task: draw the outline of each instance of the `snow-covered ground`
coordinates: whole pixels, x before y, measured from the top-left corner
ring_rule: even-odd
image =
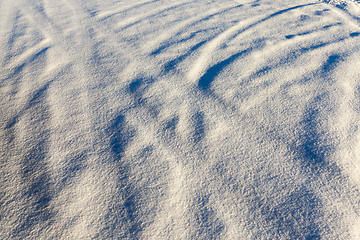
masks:
[[[282,0],[47,0],[1,0],[0,5],[0,216],[0,239],[273,239],[360,239],[360,5],[354,1]]]

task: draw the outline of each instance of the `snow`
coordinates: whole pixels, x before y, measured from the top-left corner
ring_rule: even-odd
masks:
[[[277,0],[145,0],[141,1],[89,0],[14,0],[0,2],[0,121],[1,125],[0,150],[1,157],[0,176],[0,239],[360,239],[360,70],[360,5],[357,1]]]

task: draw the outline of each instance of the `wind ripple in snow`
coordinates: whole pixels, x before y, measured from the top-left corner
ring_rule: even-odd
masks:
[[[359,239],[360,168],[358,163],[359,133],[359,103],[358,64],[360,21],[357,3],[337,4],[302,1],[192,1],[151,0],[130,2],[108,0],[102,1],[79,1],[67,0],[53,1],[18,0],[1,2],[0,8],[4,14],[0,16],[0,66],[1,178],[0,236],[4,239],[36,238],[79,239]]]

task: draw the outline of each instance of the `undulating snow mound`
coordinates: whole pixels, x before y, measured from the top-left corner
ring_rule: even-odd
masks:
[[[360,35],[360,8],[358,3],[349,1],[345,4],[312,0],[175,0],[137,0],[133,1],[97,0],[14,0],[0,2],[0,134],[0,188],[0,239],[360,239]]]

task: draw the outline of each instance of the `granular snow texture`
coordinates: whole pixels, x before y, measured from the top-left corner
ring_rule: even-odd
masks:
[[[356,1],[280,0],[56,0],[0,0],[0,239],[285,239],[323,240],[340,239],[360,239],[360,7]]]

